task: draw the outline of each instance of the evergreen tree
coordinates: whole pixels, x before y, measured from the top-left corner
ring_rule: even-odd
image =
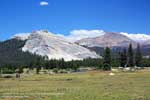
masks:
[[[61,69],[65,69],[66,68],[64,58],[63,58],[58,61],[59,65],[60,70]]]
[[[134,67],[134,54],[132,46],[132,44],[130,44],[128,50],[128,59],[127,63],[129,67]]]
[[[104,55],[104,63],[109,64],[111,64],[111,51],[109,47],[106,47]]]
[[[126,48],[124,48],[120,55],[120,63],[121,67],[125,67],[125,66],[127,63],[127,53]]]
[[[106,47],[104,54],[104,63],[103,70],[110,70],[111,68],[111,51],[109,47]]]
[[[71,62],[71,67],[73,70],[77,70],[78,68],[78,67],[75,61],[73,59]]]
[[[135,62],[136,66],[141,67],[142,65],[142,55],[140,47],[140,44],[137,45],[137,46],[135,58]]]

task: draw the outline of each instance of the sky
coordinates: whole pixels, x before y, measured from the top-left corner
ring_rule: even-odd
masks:
[[[62,34],[60,35],[68,36],[71,34],[76,34],[75,31],[78,34],[87,32],[93,32],[98,31],[103,32],[102,30],[106,31],[119,32],[123,32],[135,34],[135,33],[150,34],[150,0],[0,0],[0,40],[5,40],[9,38],[13,35],[17,33],[22,33],[31,32],[35,30],[39,30],[44,29],[48,30],[53,33]],[[88,35],[92,36],[94,34],[92,33],[88,33]]]

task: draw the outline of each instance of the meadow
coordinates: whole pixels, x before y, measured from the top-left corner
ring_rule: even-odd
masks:
[[[110,72],[98,71],[91,71],[83,73],[60,74],[50,75],[46,74],[40,75],[21,75],[21,79],[13,78],[8,79],[4,78],[0,78],[0,100],[150,100],[150,71],[146,70],[142,70],[144,71],[128,72],[116,72],[115,75],[109,75]]]

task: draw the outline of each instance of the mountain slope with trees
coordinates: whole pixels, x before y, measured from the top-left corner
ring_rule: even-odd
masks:
[[[19,65],[26,66],[30,64],[30,63],[34,61],[38,58],[41,57],[36,55],[35,55],[28,52],[24,52],[20,49],[24,46],[25,42],[25,41],[20,40],[16,39],[12,39],[2,42],[0,42],[0,65],[7,65],[5,64],[10,65]]]

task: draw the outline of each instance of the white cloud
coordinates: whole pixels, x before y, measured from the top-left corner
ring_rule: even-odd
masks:
[[[72,42],[74,42],[81,39],[86,38],[91,38],[103,35],[106,33],[102,30],[72,30],[69,35],[65,35],[65,36],[62,34],[56,34],[59,36],[63,37]],[[135,41],[141,42],[140,41],[150,40],[150,35],[146,34],[139,34],[139,33],[137,34],[133,34],[122,32],[119,33],[122,34],[126,36]]]
[[[86,38],[90,38],[100,36],[106,33],[102,30],[72,30],[69,35],[63,36],[65,35],[60,34],[56,34],[63,37],[72,42],[74,42],[81,39]]]
[[[49,4],[49,3],[45,1],[41,1],[40,4],[40,6],[48,6]]]
[[[144,34],[131,34],[123,32],[120,32],[120,34],[122,34],[130,38],[131,39],[135,40],[136,41],[144,41],[150,39],[150,35]]]

